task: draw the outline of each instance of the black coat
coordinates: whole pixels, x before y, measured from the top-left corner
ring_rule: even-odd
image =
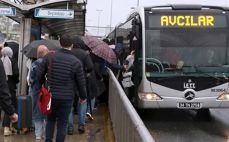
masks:
[[[97,96],[98,88],[96,83],[96,79],[94,69],[94,65],[91,58],[90,54],[86,51],[80,48],[73,48],[72,51],[75,56],[81,61],[84,67],[85,73],[90,73],[90,77],[85,79],[87,79],[87,93],[88,97],[92,98],[91,99]]]
[[[80,48],[74,48],[71,50],[72,52],[75,56],[76,57],[81,61],[84,69],[85,73],[90,73],[92,71],[93,67],[93,63],[89,53],[88,53],[84,50]]]
[[[11,93],[16,93],[16,86],[19,81],[19,70],[17,61],[13,58],[10,59],[12,64],[12,69],[13,75],[8,75],[8,80],[7,80],[10,93],[13,94]]]
[[[40,79],[44,77],[47,72],[48,76],[48,82],[52,94],[52,98],[56,99],[67,100],[73,100],[75,93],[77,87],[79,91],[79,95],[81,99],[85,99],[87,95],[86,90],[86,85],[84,73],[82,65],[79,59],[78,59],[74,56],[72,52],[66,49],[59,49],[54,53],[50,53],[44,57],[44,60],[38,65],[37,72],[37,77],[36,75],[37,80],[41,80],[40,85],[41,84],[45,81]],[[50,64],[50,69],[48,72],[49,62]]]
[[[0,104],[3,109],[4,110],[6,114],[11,115],[15,112],[14,108],[11,104],[11,99],[9,93],[8,85],[7,84],[5,72],[2,61],[0,59]]]

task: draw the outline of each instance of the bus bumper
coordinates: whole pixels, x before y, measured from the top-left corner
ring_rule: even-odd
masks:
[[[217,100],[217,98],[210,97],[196,98],[190,101],[187,100],[183,98],[169,97],[161,97],[164,99],[160,100],[153,101],[143,100],[139,99],[138,102],[138,107],[141,108],[169,108],[186,109],[194,109],[211,108],[229,108],[229,101],[223,101]]]

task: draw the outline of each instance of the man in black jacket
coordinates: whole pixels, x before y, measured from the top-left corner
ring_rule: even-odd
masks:
[[[42,82],[41,78],[44,78],[47,72],[47,77],[48,85],[50,89],[52,95],[51,114],[49,114],[47,118],[46,133],[46,138],[45,142],[52,142],[55,126],[57,120],[57,131],[56,142],[64,142],[67,130],[68,117],[71,111],[73,103],[76,87],[79,92],[80,104],[86,103],[86,84],[84,75],[83,68],[80,61],[74,56],[70,50],[72,49],[73,45],[71,37],[66,34],[60,37],[60,43],[62,48],[58,50],[53,53],[48,53],[44,58],[43,62],[38,66],[37,75],[37,80],[41,80],[40,85],[45,81]]]
[[[0,59],[0,104],[3,109],[5,112],[5,113],[9,115],[12,122],[17,122],[18,116],[15,112],[15,110],[11,103],[11,100],[9,94],[8,86],[7,84],[5,72],[2,61]]]
[[[86,48],[82,46],[86,46],[82,40],[77,36],[76,36],[72,38],[73,42],[73,46],[72,50],[71,50],[75,57],[79,59],[81,61],[84,71],[86,79],[88,80],[90,78],[92,70],[93,70],[93,63],[89,53],[82,49]],[[78,130],[80,134],[85,132],[85,127],[84,129],[85,123],[85,117],[87,108],[87,104],[78,104],[78,98],[76,95],[75,104],[76,105],[78,106],[74,108],[77,108],[78,116]],[[74,114],[72,111],[70,115],[69,114],[68,130],[68,134],[71,135],[73,134],[74,128],[73,118]],[[87,98],[87,103],[89,99],[90,100],[91,99]],[[87,82],[89,81],[85,81]],[[76,91],[77,93],[77,90]]]

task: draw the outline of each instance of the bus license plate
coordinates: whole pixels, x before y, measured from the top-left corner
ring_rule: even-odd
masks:
[[[201,103],[197,102],[179,102],[177,106],[179,107],[177,108],[182,108],[193,109],[197,109],[201,108]]]

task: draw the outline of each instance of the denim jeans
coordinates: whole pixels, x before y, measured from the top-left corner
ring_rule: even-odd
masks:
[[[72,109],[69,115],[68,122],[68,130],[73,129],[74,129],[74,117],[73,106]]]
[[[78,101],[78,126],[84,126],[85,124],[85,118],[87,107],[87,103],[86,102],[82,104],[81,105]]]
[[[89,105],[89,102],[87,106],[87,113],[89,113],[92,114],[95,105],[95,97],[94,98],[92,98],[90,102],[91,102],[91,105]],[[90,110],[90,107],[91,107],[91,110]],[[91,111],[92,111],[92,112]]]
[[[57,122],[57,129],[56,142],[64,142],[67,130],[67,127],[69,115],[72,109],[73,101],[71,100],[60,100],[52,99],[52,102],[51,107],[52,111],[51,114],[49,114],[47,118],[46,133],[46,138],[45,142],[52,142],[53,137],[55,128],[56,120]]]
[[[34,121],[35,127],[35,135],[36,137],[40,137],[44,136],[45,132],[45,128],[46,124],[45,120],[36,120]]]
[[[32,127],[36,128],[35,129],[35,136],[37,137],[41,137],[44,133],[45,131],[46,117],[45,115],[41,113],[38,107],[38,96],[36,92],[37,92],[35,88],[34,87],[36,86],[33,86],[33,88],[29,87],[29,96],[31,96],[32,100]]]

